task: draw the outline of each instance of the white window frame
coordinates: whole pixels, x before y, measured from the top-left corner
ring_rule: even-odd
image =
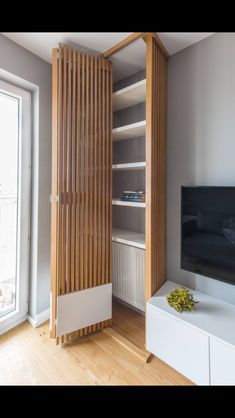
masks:
[[[0,79],[0,91],[5,94],[18,99],[19,103],[19,130],[18,185],[18,198],[17,221],[17,256],[16,279],[16,306],[14,310],[5,315],[0,318],[0,335],[27,319],[29,296],[29,271],[30,249],[30,212],[31,178],[31,92],[23,89]]]

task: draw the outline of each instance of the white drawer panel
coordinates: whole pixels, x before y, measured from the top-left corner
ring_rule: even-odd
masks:
[[[209,337],[204,334],[157,310],[147,305],[147,318],[146,325],[147,341],[146,349],[160,358],[188,378],[197,384],[202,385],[209,385]]]
[[[210,340],[210,354],[211,376],[211,385],[235,385],[235,349],[221,342],[216,340],[211,337]]]

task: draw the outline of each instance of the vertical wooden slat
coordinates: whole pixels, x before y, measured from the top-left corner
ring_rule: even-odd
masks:
[[[71,136],[72,134],[71,157],[71,191],[72,195],[71,210],[71,292],[74,292],[75,288],[75,258],[76,238],[75,234],[76,228],[75,211],[76,187],[75,189],[76,181],[76,153],[75,140],[76,128],[75,124],[76,112],[76,57],[76,52],[74,49],[72,52],[72,112],[71,110],[72,116],[72,131]]]
[[[87,187],[88,187],[87,193],[88,197],[88,209],[87,213],[88,221],[87,249],[88,276],[87,281],[87,286],[88,288],[92,287],[93,261],[93,248],[92,244],[93,236],[93,220],[92,216],[93,206],[93,57],[90,56],[88,60],[88,114],[88,124],[89,128],[88,133],[88,183]],[[92,326],[89,326],[87,330],[89,334],[92,330]]]
[[[145,215],[146,219],[145,222],[146,256],[146,300],[150,299],[152,292],[152,244],[151,246],[152,241],[152,186],[152,151],[153,145],[152,141],[153,133],[153,122],[152,118],[153,100],[153,72],[154,68],[153,47],[153,39],[149,36],[146,40],[146,206]]]
[[[110,246],[112,230],[112,224],[110,220],[112,221],[112,205],[111,194],[112,186],[111,179],[112,171],[111,173],[112,162],[110,157],[111,153],[112,143],[111,131],[110,127],[112,122],[112,116],[111,118],[112,110],[110,107],[112,88],[110,85],[110,73],[109,61],[106,62],[105,81],[105,140],[105,278],[104,282],[105,284],[109,283],[110,279],[110,271],[111,255]],[[106,327],[110,324],[110,320],[106,320],[103,324],[104,327]]]
[[[156,209],[156,200],[154,195],[156,190],[156,172],[157,168],[155,164],[154,157],[157,152],[157,143],[156,139],[158,135],[158,124],[157,120],[158,116],[158,109],[156,112],[154,117],[154,109],[152,109],[152,136],[155,140],[152,139],[152,184],[151,188],[152,200],[152,205],[151,209],[152,213],[151,219],[152,217],[151,234],[153,242],[155,239],[154,230],[157,234],[159,232],[158,227],[156,224],[156,218],[154,212]],[[157,93],[158,85],[157,74],[156,55],[156,51],[155,46],[153,40],[153,82],[152,80],[153,86],[153,106],[158,104],[155,101]],[[153,292],[154,284],[154,277],[156,273],[156,266],[158,263],[158,259],[154,261],[155,253],[155,248],[156,242],[152,243],[152,269],[151,292]],[[157,227],[157,231],[156,230]]]
[[[58,171],[57,178],[57,196],[59,200],[58,203],[58,239],[56,244],[58,247],[58,251],[57,282],[57,295],[61,295],[62,283],[62,256],[63,252],[62,231],[62,222],[63,212],[61,203],[60,198],[61,200],[61,196],[63,177],[62,179],[63,172],[62,168],[63,164],[63,124],[62,126],[63,119],[62,115],[63,109],[62,110],[63,96],[63,50],[60,46],[59,51],[59,64],[58,62],[59,70],[59,79],[58,102],[58,134],[57,132],[58,140],[58,148],[57,167]]]
[[[80,235],[81,239],[80,252],[79,257],[80,255],[80,289],[82,290],[84,287],[84,197],[85,193],[84,176],[84,150],[85,146],[84,137],[84,119],[85,117],[84,112],[85,108],[84,104],[85,96],[84,92],[85,90],[85,58],[84,54],[81,54],[82,63],[81,64],[81,91],[82,89],[81,96],[81,146],[80,150],[81,154],[81,165],[80,169],[81,175],[81,204],[80,209],[81,213],[80,226]]]
[[[64,94],[63,81],[64,74],[63,61],[63,50],[60,46],[59,51],[59,102],[58,115],[59,121],[58,128],[59,126],[58,139],[58,187],[57,191],[58,201],[58,222],[59,226],[58,241],[58,291],[57,295],[62,295],[62,283],[64,278],[62,273],[63,271],[63,209],[63,198],[62,194],[63,186],[63,98]]]
[[[88,189],[89,181],[89,169],[88,165],[89,149],[89,57],[90,56],[86,55],[86,72],[85,91],[86,89],[85,96],[86,94],[85,101],[85,157],[85,212],[85,232],[84,239],[85,243],[84,260],[85,265],[84,274],[85,283],[84,288],[86,289],[88,286],[88,265],[89,261],[88,246],[88,236],[89,232],[88,228],[89,214],[89,201],[90,201]]]
[[[158,113],[159,117],[158,121],[159,125],[159,138],[161,138],[162,139],[158,141],[158,147],[159,155],[161,156],[160,160],[159,169],[158,175],[159,173],[158,184],[158,188],[160,195],[161,193],[162,198],[160,202],[159,219],[160,231],[159,229],[158,243],[160,243],[159,262],[159,269],[162,275],[162,271],[163,249],[163,238],[162,234],[163,214],[163,195],[164,191],[162,187],[163,179],[163,151],[162,130],[162,126],[163,118],[161,106],[162,96],[162,67],[161,63],[162,61],[161,57],[162,55],[159,49],[157,50],[158,56],[158,92],[159,90],[158,97],[158,106],[159,108]],[[155,284],[155,288],[156,290],[156,286]]]
[[[165,255],[163,262],[164,263],[163,268],[166,273],[167,269],[167,246],[166,248],[167,242],[166,238],[167,220],[167,192],[166,194],[167,186],[167,146],[166,141],[165,139],[164,148],[164,164],[163,168],[164,170],[164,177],[163,188],[165,192],[164,201],[164,206],[163,210],[164,218],[163,216],[164,222],[163,220],[164,224],[163,230],[164,238],[163,250]],[[163,58],[163,105],[162,109],[164,121],[163,124],[163,137],[166,138],[166,133],[167,113],[167,105],[166,107],[167,102],[166,97],[167,99],[167,60]]]
[[[105,81],[105,92],[106,96],[105,101],[105,140],[105,210],[105,224],[106,222],[105,229],[105,282],[107,285],[109,278],[109,239],[110,235],[109,224],[110,209],[109,194],[109,156],[111,144],[110,145],[109,128],[109,102],[110,98],[109,89],[109,64],[110,63],[106,62]]]
[[[67,50],[65,47],[63,50],[63,114],[62,121],[63,125],[62,152],[62,163],[61,172],[62,176],[61,195],[62,200],[61,205],[61,227],[62,231],[61,236],[62,245],[61,262],[61,292],[62,296],[65,292],[66,286],[66,224],[66,170],[67,148],[67,135],[66,137],[67,129],[66,131],[67,125]]]
[[[165,128],[166,118],[166,110],[165,106],[166,100],[166,85],[165,87],[167,59],[151,33],[144,37],[146,44],[146,216],[145,220],[146,226],[146,299],[148,299],[159,289],[166,279],[166,227],[165,223],[166,219],[165,211],[166,185],[166,132]]]
[[[93,159],[94,143],[94,132],[93,109],[94,102],[93,93],[93,80],[94,76],[93,57],[90,57],[89,75],[90,85],[90,124],[89,147],[90,164],[89,165],[89,176],[90,180],[89,185],[89,194],[90,198],[89,207],[89,287],[92,287],[93,283],[94,266],[93,255],[94,228],[93,224],[94,218],[93,216],[94,210],[93,206],[94,202],[93,195],[94,197],[94,187],[93,183],[94,175],[94,163]]]
[[[105,282],[105,67],[103,61],[102,64],[102,117],[102,143],[101,147],[102,163],[101,162],[102,172],[101,185],[102,191],[101,202],[102,214],[101,222],[102,228],[101,233],[102,241],[101,239],[102,259],[102,270],[101,275],[102,279],[101,283],[104,284]]]
[[[81,82],[81,67],[80,69],[81,60],[80,62],[81,57],[79,53],[76,53],[77,62],[76,69],[77,88],[76,93],[76,102],[77,106],[76,119],[76,162],[75,166],[76,180],[76,203],[75,207],[76,215],[76,251],[75,249],[76,267],[75,289],[77,292],[80,288],[80,267],[81,263],[80,256],[80,232],[81,228],[80,221],[80,207],[81,175],[81,150],[80,145],[81,114],[81,90],[80,86]]]
[[[152,288],[151,292],[155,293],[156,274],[160,271],[159,267],[161,252],[161,248],[158,248],[156,255],[156,246],[158,242],[158,238],[160,233],[160,226],[159,205],[161,205],[160,198],[158,202],[156,202],[156,198],[153,198],[152,219],[153,223],[152,228],[152,234],[154,242],[154,247],[152,243],[152,247],[152,284]],[[158,186],[159,180],[157,177],[157,173],[160,168],[161,162],[159,150],[159,136],[160,134],[159,129],[160,127],[159,108],[155,110],[153,109],[153,136],[152,140],[154,144],[153,157],[153,178],[152,191],[153,195],[157,193],[160,194],[160,190]],[[159,103],[159,54],[154,42],[153,43],[154,58],[153,60],[154,70],[153,74],[154,80],[154,90],[153,105],[158,107]],[[158,211],[158,215],[156,218],[156,211]],[[154,231],[157,233],[154,236]],[[158,162],[158,168],[156,163],[156,162]],[[157,161],[154,159],[157,158]]]
[[[164,196],[162,200],[162,226],[163,224],[162,231],[162,249],[163,253],[162,262],[162,268],[163,272],[166,272],[166,260],[167,256],[166,247],[166,232],[165,234],[166,228],[166,163],[167,165],[166,156],[166,141],[162,142],[162,151],[163,155],[162,166],[162,188]],[[162,122],[162,137],[165,138],[166,136],[166,114],[165,101],[167,92],[166,91],[166,82],[165,84],[166,76],[166,67],[165,65],[166,61],[164,57],[161,57],[162,63],[162,98],[161,102]]]
[[[109,61],[109,94],[110,98],[109,109],[109,118],[110,122],[109,129],[109,141],[110,145],[109,164],[109,200],[110,204],[109,208],[110,212],[109,221],[110,225],[109,240],[109,267],[110,265],[109,274],[110,280],[111,282],[112,274],[112,173],[113,151],[112,131],[113,125],[113,116],[112,99],[113,83],[111,67],[112,64]]]
[[[98,157],[98,161],[97,180],[98,184],[97,193],[98,215],[98,226],[97,230],[98,236],[98,261],[97,266],[98,272],[97,285],[101,285],[101,250],[102,246],[101,241],[101,190],[101,119],[101,84],[101,61],[99,58],[98,63],[98,117],[98,142],[97,147]]]
[[[72,51],[69,47],[67,56],[68,60],[67,69],[68,74],[67,81],[67,102],[66,117],[67,121],[66,138],[66,143],[67,149],[65,174],[66,178],[66,184],[65,188],[66,194],[66,256],[66,293],[70,293],[71,283],[71,169],[72,165],[71,142],[71,80],[71,70],[72,62],[71,55]]]
[[[92,287],[96,286],[98,277],[97,272],[98,246],[97,225],[98,221],[97,216],[97,197],[98,199],[97,192],[97,171],[98,163],[97,159],[98,155],[97,137],[98,139],[97,130],[97,92],[98,88],[97,84],[97,80],[98,62],[97,58],[94,58],[94,104],[93,108],[94,114],[94,130],[93,134],[94,142],[94,195],[94,201],[93,224],[93,274]],[[92,331],[95,332],[97,328],[96,324],[92,326]]]
[[[95,58],[94,61],[94,116],[94,232],[93,239],[94,257],[93,261],[94,265],[93,272],[93,281],[92,285],[95,286],[97,282],[97,256],[98,248],[97,225],[97,174],[97,154],[98,156],[97,149],[97,95],[97,58]]]

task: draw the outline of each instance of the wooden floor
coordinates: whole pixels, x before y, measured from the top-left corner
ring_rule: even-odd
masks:
[[[101,331],[89,337],[87,336],[81,337],[75,341],[61,346],[56,346],[55,342],[49,338],[49,323],[45,323],[41,327],[34,329],[26,322],[0,337],[0,385],[7,385],[138,385],[191,385],[191,382],[156,357],[152,357],[147,365],[113,339]],[[141,348],[144,346],[144,317],[141,315],[118,303],[113,303],[113,328]]]
[[[138,347],[145,349],[145,316],[126,306],[120,303],[113,299],[112,310],[112,328],[130,341]]]

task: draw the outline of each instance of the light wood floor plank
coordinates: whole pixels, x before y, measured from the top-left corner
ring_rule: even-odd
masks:
[[[57,347],[55,342],[49,338],[49,322],[36,329],[34,329],[26,322],[0,337],[0,385],[192,385],[190,381],[160,360],[153,356],[146,364],[111,337],[101,331],[89,336],[83,336],[72,342]],[[144,316],[114,301],[113,310],[113,329],[138,346],[144,349]]]

